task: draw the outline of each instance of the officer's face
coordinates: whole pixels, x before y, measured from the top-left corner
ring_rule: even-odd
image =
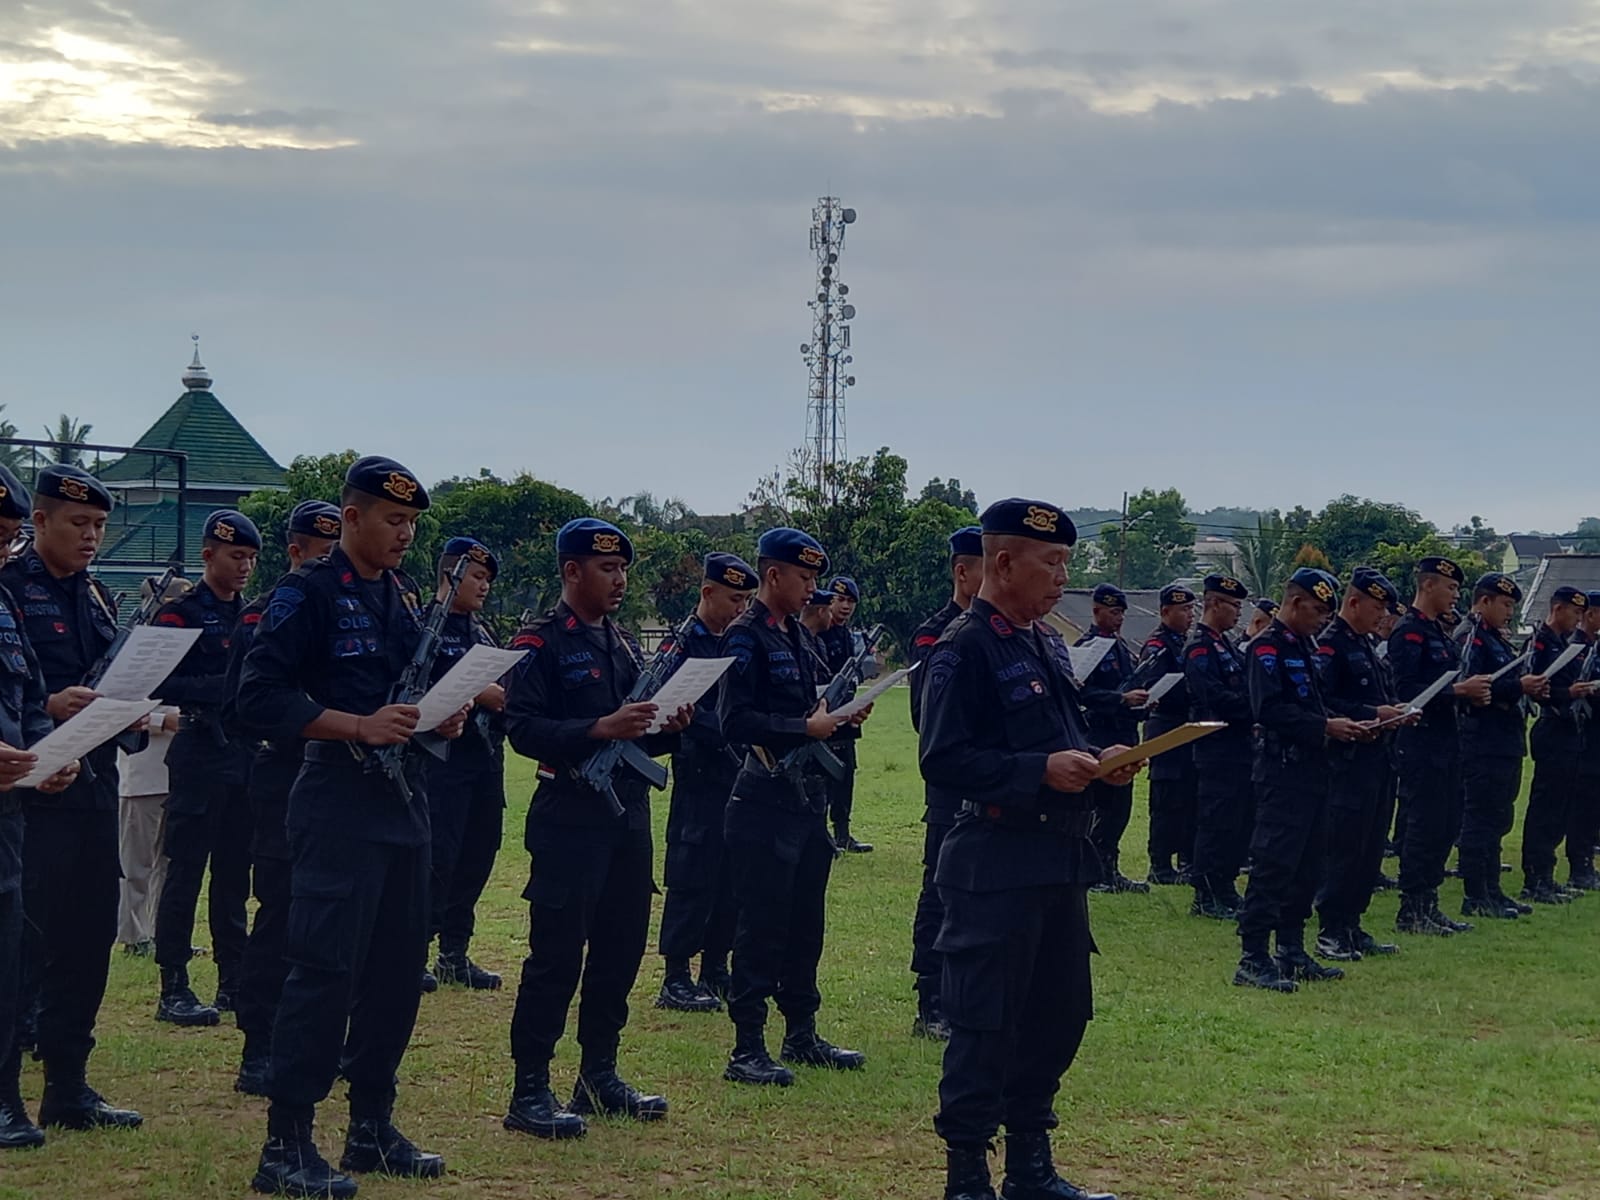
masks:
[[[1352,630],[1359,635],[1367,635],[1377,631],[1383,619],[1388,613],[1387,605],[1383,602],[1361,593],[1352,593],[1349,604],[1345,608],[1344,615]]]
[[[1120,607],[1095,605],[1092,610],[1095,623],[1098,629],[1107,634],[1115,635],[1121,631],[1126,615],[1126,611]]]
[[[1242,602],[1235,598],[1220,594],[1212,594],[1205,601],[1208,613],[1209,622],[1218,632],[1228,632],[1236,627],[1242,610]]]
[[[398,569],[415,537],[416,527],[416,511],[393,501],[374,499],[369,506],[349,505],[343,511],[344,524],[341,539],[347,549],[366,564],[384,569]]]
[[[9,558],[10,546],[15,542],[20,532],[23,523],[21,518],[0,517],[0,566]]]
[[[625,595],[628,577],[628,562],[620,555],[601,555],[570,560],[566,566],[564,578],[568,592],[569,603],[584,612],[611,614],[619,610]]]
[[[1559,603],[1552,607],[1548,623],[1556,631],[1563,634],[1568,634],[1577,628],[1582,616],[1581,611],[1572,605],[1565,603]]]
[[[1460,581],[1437,575],[1421,576],[1419,587],[1419,597],[1424,600],[1431,615],[1438,615],[1455,607],[1460,591]]]
[[[492,583],[488,567],[478,563],[472,563],[467,568],[458,587],[454,609],[459,612],[474,613],[482,610],[490,593]]]
[[[1192,625],[1194,617],[1193,605],[1189,603],[1166,605],[1161,610],[1162,623],[1179,634],[1187,634]]]
[[[108,514],[95,506],[62,500],[52,513],[39,509],[34,513],[35,529],[35,548],[50,566],[72,573],[85,569],[92,563],[104,534]]]
[[[848,623],[857,607],[857,601],[847,595],[835,595],[831,605],[831,616],[833,625],[843,625]]]
[[[1278,617],[1292,632],[1301,637],[1310,637],[1328,620],[1332,612],[1331,607],[1318,601],[1308,594],[1298,594],[1288,599],[1280,606]]]
[[[783,616],[791,616],[799,614],[805,609],[807,601],[816,589],[817,577],[816,570],[789,563],[776,563],[769,566],[767,574],[767,584],[772,610]],[[823,607],[822,612],[827,615],[831,609]]]
[[[1585,610],[1582,621],[1585,632],[1592,636],[1600,633],[1600,605],[1594,608]]]
[[[224,545],[205,546],[202,552],[207,580],[218,592],[237,594],[245,589],[254,570],[257,559],[257,551],[252,548]]]
[[[1510,623],[1514,614],[1515,602],[1511,596],[1502,594],[1482,598],[1479,604],[1479,611],[1485,623],[1495,630],[1505,629]]]
[[[1028,538],[1014,538],[996,555],[995,563],[1002,585],[1009,594],[1012,606],[1019,616],[1026,614],[1031,620],[1038,620],[1051,611],[1060,599],[1066,585],[1070,549],[1065,545]]]
[[[334,539],[311,538],[304,535],[297,535],[288,543],[288,557],[292,568],[310,560],[328,556],[336,544]]]
[[[983,575],[983,559],[977,556],[960,556],[955,559],[953,566],[954,589],[956,594],[963,603],[968,601],[981,590]]]
[[[1271,617],[1266,613],[1258,608],[1253,611],[1247,630],[1247,637],[1254,638],[1270,625]]]
[[[701,599],[698,611],[702,620],[712,633],[720,634],[744,611],[748,604],[750,594],[745,591],[740,591],[718,582],[706,581],[702,586]]]

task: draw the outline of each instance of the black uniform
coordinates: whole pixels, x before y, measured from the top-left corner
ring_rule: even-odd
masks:
[[[273,1026],[269,1123],[272,1137],[310,1126],[313,1106],[327,1096],[337,1074],[349,1081],[352,1120],[386,1120],[392,1108],[397,1071],[416,1019],[426,947],[430,820],[417,750],[405,756],[410,801],[375,767],[376,751],[349,742],[313,740],[289,796],[286,827],[293,860],[285,956],[290,965]],[[385,570],[374,580],[362,579],[341,547],[327,557],[306,563],[276,586],[243,665],[238,703],[240,721],[257,734],[287,746],[327,708],[366,716],[385,706],[420,637],[420,609],[414,584],[403,573]]]
[[[21,791],[0,791],[0,1105],[10,1110],[12,1119],[25,1118],[17,1091],[21,1048],[16,1042],[22,981],[24,822]],[[0,742],[15,748],[25,748],[49,733],[54,726],[45,710],[48,692],[35,656],[24,635],[20,606],[6,589],[0,586]]]
[[[115,743],[107,742],[85,758],[83,771],[70,787],[56,796],[18,789],[25,813],[27,850],[23,864],[23,901],[25,913],[23,993],[19,1002],[23,1023],[37,1009],[36,1049],[49,1074],[68,1079],[82,1072],[94,1044],[93,1027],[104,993],[115,935],[120,873],[117,814],[118,780]],[[49,695],[80,683],[116,637],[116,609],[108,591],[84,571],[56,579],[32,548],[0,570],[0,579],[21,607],[23,630],[37,657]]]
[[[1479,707],[1460,702],[1459,721],[1463,784],[1463,804],[1459,840],[1459,865],[1468,897],[1480,897],[1498,889],[1501,841],[1513,825],[1515,801],[1520,790],[1522,761],[1527,751],[1520,671],[1513,669],[1492,684],[1490,704]],[[1491,674],[1516,658],[1519,653],[1502,634],[1477,621],[1472,621],[1466,640],[1466,675]],[[1570,729],[1571,745],[1564,764],[1570,767],[1565,785],[1570,787],[1575,777],[1576,727]],[[1555,639],[1554,652],[1547,656],[1546,663],[1564,646],[1564,639]]]
[[[1149,857],[1153,867],[1171,863],[1175,855],[1181,868],[1189,865],[1194,851],[1198,778],[1192,747],[1184,746],[1152,759],[1149,768]],[[1148,689],[1164,675],[1184,672],[1185,636],[1162,624],[1147,639],[1131,686]],[[1151,740],[1187,722],[1190,703],[1186,682],[1180,682],[1162,697],[1145,722],[1145,738]]]
[[[980,597],[945,631],[929,660],[922,698],[921,771],[929,785],[963,798],[963,812],[943,845],[936,876],[946,913],[937,944],[944,966],[943,1005],[953,1035],[945,1054],[936,1129],[952,1148],[982,1147],[1003,1123],[1009,1134],[1040,1133],[1058,1124],[1051,1104],[1092,1014],[1087,888],[1100,877],[1100,857],[1088,837],[1092,820],[1087,794],[1069,795],[1050,790],[1043,781],[1049,754],[1070,748],[1095,753],[1062,640],[1035,629],[1018,629]]]
[[[1419,724],[1400,727],[1396,735],[1400,806],[1402,811],[1399,882],[1403,901],[1414,905],[1435,906],[1448,855],[1462,823],[1461,768],[1456,701],[1448,686],[1425,707]],[[1389,637],[1387,658],[1392,668],[1396,697],[1405,703],[1434,683],[1442,673],[1458,671],[1458,650],[1440,623],[1410,606]]]
[[[1581,701],[1574,701],[1569,690],[1585,667],[1582,654],[1550,679],[1549,698],[1538,701],[1539,713],[1529,737],[1534,766],[1522,838],[1522,868],[1529,887],[1553,877],[1557,848],[1568,833],[1571,812],[1581,791],[1580,764],[1583,754],[1583,734],[1576,712]],[[1542,623],[1533,635],[1528,671],[1535,673],[1545,671],[1569,644],[1569,639]],[[1589,858],[1593,842],[1586,846],[1568,847],[1568,860]],[[1498,878],[1498,840],[1494,867]],[[1520,784],[1520,757],[1516,776]]]
[[[209,860],[208,917],[220,994],[233,994],[247,936],[246,904],[250,888],[251,819],[245,793],[251,747],[244,742],[231,743],[221,723],[230,640],[244,602],[237,597],[224,601],[202,580],[183,596],[162,606],[153,621],[158,626],[199,630],[200,637],[157,692],[163,701],[181,707],[181,724],[167,755],[169,782],[163,850],[169,863],[156,914],[155,953],[157,964],[166,969],[185,968],[189,962],[197,903]]]
[[[253,749],[246,789],[251,822],[250,851],[252,888],[257,905],[247,938],[235,998],[236,1021],[245,1035],[245,1058],[267,1055],[278,1004],[288,970],[285,949],[291,893],[291,853],[286,829],[289,795],[304,758],[305,740],[295,737],[264,740],[243,727],[238,714],[238,693],[244,664],[260,624],[276,588],[245,605],[231,637],[222,724],[231,740]]]
[[[1326,876],[1316,902],[1323,933],[1342,936],[1358,928],[1372,898],[1393,813],[1392,736],[1384,732],[1376,742],[1329,745],[1329,825]],[[1329,714],[1361,722],[1376,721],[1378,707],[1397,703],[1386,663],[1376,656],[1373,639],[1358,634],[1338,615],[1322,635],[1315,659],[1325,708]]]
[[[1186,646],[1183,667],[1193,721],[1225,721],[1228,727],[1199,740],[1192,749],[1197,777],[1197,813],[1192,872],[1198,906],[1214,903],[1226,908],[1238,908],[1237,879],[1249,851],[1256,812],[1252,780],[1252,730],[1254,719],[1243,657],[1230,640],[1204,623],[1197,623]]]
[[[612,778],[624,815],[613,815],[606,799],[574,774],[602,744],[588,736],[596,720],[621,708],[641,669],[641,653],[634,639],[608,619],[595,628],[583,623],[564,601],[517,633],[512,646],[529,652],[511,673],[505,717],[509,740],[516,752],[539,761],[539,782],[526,818],[525,845],[531,857],[530,880],[523,894],[530,906],[529,945],[511,1025],[511,1049],[520,1074],[545,1070],[565,1029],[568,1009],[582,979],[577,1031],[585,1068],[614,1062],[628,1014],[627,999],[645,949],[651,898],[654,891],[648,782],[623,765]],[[676,748],[677,736],[658,734],[641,739],[641,747],[653,757]]]
[[[1125,704],[1122,697],[1135,666],[1132,653],[1119,635],[1080,686],[1079,697],[1087,716],[1091,739],[1101,746],[1137,744],[1141,714]],[[1120,842],[1131,817],[1134,784],[1114,785],[1100,779],[1090,783],[1088,799],[1097,816],[1091,838],[1102,859],[1104,877],[1117,874]],[[1106,635],[1092,628],[1076,644],[1081,646]],[[1161,864],[1152,858],[1152,870]]]
[[[934,946],[945,913],[934,878],[941,847],[959,812],[961,796],[925,782],[924,841],[922,881],[913,921],[911,969],[916,978],[916,987],[925,1015],[938,1016],[941,1012],[942,961]],[[963,610],[953,599],[922,623],[913,635],[909,660],[912,665],[921,664],[911,678],[910,707],[913,730],[921,730],[921,699],[927,675],[927,663],[937,639]]]
[[[820,776],[796,769],[780,773],[767,769],[793,750],[811,742],[804,729],[828,670],[797,617],[789,617],[787,631],[779,618],[758,599],[724,632],[719,652],[736,660],[724,679],[718,706],[724,735],[733,743],[752,747],[737,775],[726,811],[724,831],[732,866],[737,915],[728,1010],[742,1043],[761,1040],[767,1016],[767,999],[773,999],[793,1033],[811,1027],[821,1003],[816,974],[824,945],[825,896],[833,855],[824,817],[827,791]]]
[[[858,761],[856,744],[863,734],[860,726],[845,721],[828,740],[828,747],[845,768],[843,775],[838,778],[827,776],[828,812],[836,843],[843,847],[850,839],[850,826]],[[856,652],[855,633],[848,625],[831,625],[818,636],[829,674],[818,679],[819,686],[824,685],[853,658]]]
[[[460,738],[450,743],[447,760],[427,758],[428,792],[432,838],[431,933],[438,936],[441,961],[463,959],[475,929],[475,907],[489,879],[502,838],[505,801],[504,774],[505,715],[475,707]],[[498,645],[489,630],[471,613],[450,613],[444,620],[433,674],[435,683],[475,645]]]
[[[1573,703],[1574,713],[1582,733],[1577,788],[1570,808],[1566,838],[1566,850],[1569,866],[1569,882],[1582,881],[1583,886],[1594,888],[1600,881],[1595,879],[1593,850],[1600,837],[1600,727],[1595,720],[1595,701],[1587,698]],[[1592,645],[1579,660],[1579,680],[1585,682],[1600,678],[1600,657]],[[1590,638],[1580,627],[1572,636],[1589,646]]]
[[[723,823],[741,756],[724,738],[715,693],[702,698],[672,760],[673,787],[667,824],[664,878],[666,889],[660,932],[659,951],[669,963],[684,962],[700,954],[702,983],[723,982],[732,948],[735,924],[732,877],[724,850]],[[680,651],[687,657],[717,657],[720,639],[697,618],[691,622]]]
[[[1247,671],[1251,706],[1259,729],[1253,770],[1258,814],[1251,843],[1252,869],[1238,922],[1244,954],[1265,955],[1274,932],[1279,956],[1303,949],[1303,932],[1322,873],[1325,852],[1328,782],[1325,711],[1312,659],[1314,648],[1276,618],[1250,645]]]

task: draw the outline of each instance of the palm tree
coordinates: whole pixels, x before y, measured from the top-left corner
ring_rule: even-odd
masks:
[[[1240,569],[1243,580],[1256,596],[1271,596],[1282,583],[1298,545],[1295,535],[1289,530],[1280,514],[1275,510],[1258,516],[1256,530],[1242,534],[1237,540],[1240,557]]]
[[[61,444],[52,449],[55,462],[62,464],[81,465],[82,453],[79,444],[86,442],[92,433],[93,426],[89,423],[81,423],[64,413],[59,416],[57,427],[53,430],[46,426],[45,438]]]
[[[18,427],[11,420],[0,416],[0,464],[14,472],[23,466],[26,456],[26,448],[5,443],[4,439],[15,438],[19,432]],[[4,413],[5,405],[0,403],[0,414]]]

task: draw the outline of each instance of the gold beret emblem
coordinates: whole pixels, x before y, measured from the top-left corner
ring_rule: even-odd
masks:
[[[1039,532],[1050,533],[1056,532],[1060,514],[1055,510],[1042,506],[1030,505],[1027,514],[1022,520],[1023,524]]]
[[[1312,586],[1312,593],[1316,598],[1324,603],[1331,603],[1335,594],[1332,586],[1325,581],[1319,580]]]
[[[489,557],[487,549],[481,545],[473,545],[467,552],[468,559],[479,564],[487,564]]]
[[[217,521],[212,528],[212,534],[215,538],[227,542],[234,541],[236,534],[235,526],[226,521]]]
[[[820,568],[825,560],[825,556],[819,551],[811,547],[802,547],[797,554],[802,565],[811,567]]]
[[[724,569],[724,580],[730,586],[741,587],[745,584],[747,577],[745,572],[735,567],[729,566]]]
[[[596,532],[593,536],[592,550],[598,554],[613,554],[621,552],[621,538],[619,534],[606,532]]]
[[[408,503],[415,498],[419,486],[417,481],[399,472],[390,472],[388,479],[383,485],[383,489],[399,501]]]
[[[59,480],[59,489],[64,498],[72,501],[85,502],[89,500],[89,491],[86,485],[79,479],[67,477]]]
[[[1369,583],[1366,588],[1367,593],[1374,598],[1380,600],[1387,600],[1387,594],[1381,585],[1374,583]]]
[[[337,537],[341,531],[341,520],[324,515],[319,515],[314,518],[313,526],[316,533],[325,537]]]
[[[1508,595],[1513,594],[1515,587],[1514,583],[1507,577],[1502,576],[1497,582],[1498,589],[1503,593]]]

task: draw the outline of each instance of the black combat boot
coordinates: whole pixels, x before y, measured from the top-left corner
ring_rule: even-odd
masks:
[[[1189,910],[1190,915],[1223,921],[1237,920],[1240,906],[1236,896],[1220,895],[1207,879],[1200,878],[1195,881],[1194,899]]]
[[[951,1027],[943,1014],[939,996],[932,994],[919,996],[918,1014],[914,1019],[911,1032],[913,1036],[941,1042],[949,1042],[951,1035]]]
[[[433,973],[441,984],[452,984],[464,986],[471,990],[498,991],[502,986],[502,976],[485,969],[472,961],[467,954],[468,940],[457,937],[448,939],[441,936],[438,953]]]
[[[1473,928],[1472,923],[1451,919],[1439,908],[1437,890],[1432,890],[1426,895],[1427,913],[1430,920],[1449,929],[1454,933],[1470,932]]]
[[[234,1084],[234,1091],[247,1095],[266,1096],[269,1078],[270,1058],[270,1038],[259,1034],[246,1034],[239,1068]]]
[[[735,1082],[782,1087],[790,1086],[794,1081],[794,1075],[789,1069],[774,1061],[767,1050],[762,1030],[756,1029],[752,1031],[738,1030],[736,1043],[724,1072],[724,1079]]]
[[[32,1148],[42,1145],[46,1139],[43,1131],[31,1121],[20,1093],[20,1051],[13,1051],[8,1060],[0,1066],[0,1150]]]
[[[1287,979],[1310,982],[1326,982],[1344,978],[1344,972],[1341,968],[1324,966],[1311,957],[1301,945],[1284,946],[1280,944],[1275,960],[1280,974]]]
[[[161,993],[156,1014],[156,1020],[187,1027],[216,1026],[220,1020],[219,1010],[200,1001],[189,984],[187,969],[183,967],[165,968],[161,969]]]
[[[1399,946],[1392,943],[1379,942],[1374,936],[1357,924],[1351,932],[1352,943],[1363,956],[1384,956],[1399,954]]]
[[[1491,886],[1490,895],[1493,900],[1502,906],[1514,909],[1521,916],[1531,915],[1534,911],[1533,906],[1509,896],[1501,889],[1496,879]]]
[[[439,985],[438,978],[424,966],[419,981],[419,989],[422,994],[432,994],[438,991]]]
[[[1452,936],[1456,930],[1434,921],[1431,916],[1427,893],[1402,893],[1396,923],[1397,932],[1444,937]]]
[[[699,990],[725,1003],[728,999],[731,987],[731,977],[726,960],[709,962],[702,953],[698,984]]]
[[[1115,1195],[1107,1193],[1091,1193],[1061,1178],[1056,1172],[1052,1160],[1049,1134],[1045,1131],[1007,1134],[1006,1140],[1005,1178],[999,1193],[1000,1200],[1117,1200]]]
[[[1143,881],[1136,881],[1124,875],[1120,870],[1118,855],[1112,855],[1104,868],[1101,881],[1092,886],[1090,890],[1102,893],[1149,893],[1151,884]]]
[[[45,1065],[45,1088],[41,1103],[39,1124],[45,1128],[57,1127],[80,1131],[98,1128],[135,1128],[142,1124],[142,1117],[137,1111],[114,1108],[86,1083],[84,1063],[60,1064],[47,1061]]]
[[[1492,919],[1516,919],[1521,915],[1518,907],[1507,900],[1503,904],[1498,894],[1498,875],[1490,877],[1481,869],[1475,868],[1464,875],[1464,896],[1461,911],[1464,916],[1477,916]]]
[[[1573,897],[1555,884],[1552,873],[1528,874],[1525,879],[1525,886],[1520,894],[1522,899],[1538,904],[1555,905],[1570,903]]]
[[[833,839],[837,854],[850,853],[870,853],[875,849],[872,844],[862,842],[853,837],[847,824],[836,828],[835,835]]]
[[[943,1200],[996,1200],[992,1186],[987,1160],[988,1147],[983,1144],[961,1146],[951,1145],[947,1147],[947,1180]]]
[[[1316,940],[1316,953],[1322,957],[1331,961],[1348,962],[1360,961],[1363,956],[1361,949],[1356,946],[1352,932],[1348,927],[1323,927]]]
[[[1291,993],[1296,991],[1298,986],[1294,979],[1283,974],[1275,960],[1264,950],[1245,951],[1242,956],[1233,979],[1234,985],[1253,987],[1276,992]]]
[[[644,1094],[622,1079],[617,1072],[614,1056],[587,1061],[581,1067],[569,1110],[581,1116],[598,1115],[629,1118],[641,1121],[653,1121],[666,1118],[669,1103],[664,1096]]]
[[[780,1057],[787,1063],[839,1070],[856,1070],[865,1066],[865,1057],[863,1053],[834,1046],[816,1032],[813,1020],[807,1020],[789,1025],[781,1047]]]
[[[503,1124],[506,1129],[548,1139],[559,1140],[581,1137],[588,1131],[584,1119],[561,1105],[550,1088],[548,1066],[546,1062],[536,1067],[517,1067],[512,1100]]]
[[[222,965],[218,963],[218,983],[214,1001],[212,1007],[219,1013],[230,1013],[235,1011],[234,999],[237,994],[238,971],[236,966],[224,969]]]
[[[321,1154],[314,1141],[310,1117],[296,1121],[285,1120],[279,1113],[269,1111],[268,1137],[263,1147],[257,1169],[251,1183],[252,1189],[259,1193],[305,1198],[348,1200],[358,1194],[357,1182],[348,1175],[334,1170]]]
[[[720,1000],[694,983],[687,960],[668,960],[666,967],[666,972],[661,990],[655,1002],[655,1007],[672,1011],[689,1012],[712,1012],[721,1010]]]
[[[1565,886],[1567,890],[1585,892],[1600,891],[1600,873],[1596,872],[1592,856],[1569,862],[1569,877]]]
[[[358,1119],[352,1116],[340,1162],[340,1170],[349,1173],[374,1173],[399,1178],[435,1179],[444,1175],[445,1163],[442,1155],[422,1151],[394,1127],[389,1119],[373,1117]]]

